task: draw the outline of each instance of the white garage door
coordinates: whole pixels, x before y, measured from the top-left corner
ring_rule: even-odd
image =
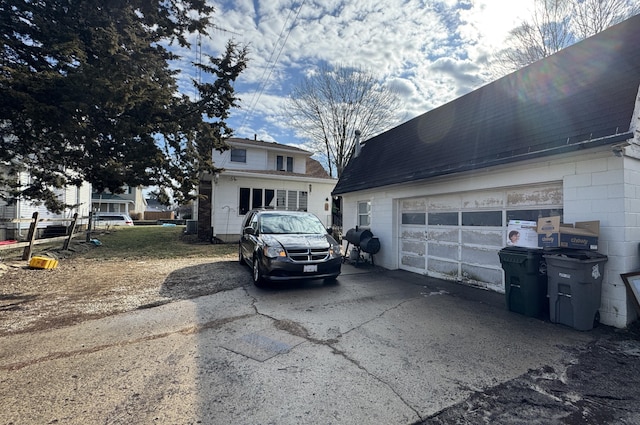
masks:
[[[402,269],[441,278],[461,281],[504,292],[503,274],[498,253],[506,244],[506,227],[510,219],[535,220],[539,217],[562,214],[562,183],[555,183],[543,186],[521,187],[497,191],[469,192],[420,198],[402,199],[399,204],[400,224],[399,264]]]

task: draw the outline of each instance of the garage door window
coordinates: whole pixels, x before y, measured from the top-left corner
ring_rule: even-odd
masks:
[[[403,213],[402,216],[402,224],[405,225],[422,225],[426,224],[426,214],[424,213]]]
[[[553,209],[517,210],[507,210],[507,222],[511,220],[538,221],[538,218],[554,216],[560,216],[562,223],[563,212],[563,208]]]
[[[428,213],[428,225],[449,225],[456,226],[459,224],[458,217],[458,212],[447,212],[443,213]]]
[[[492,226],[499,227],[503,225],[502,220],[502,211],[482,211],[478,212],[462,212],[462,226]]]

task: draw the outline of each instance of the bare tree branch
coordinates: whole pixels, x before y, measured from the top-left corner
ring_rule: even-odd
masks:
[[[340,66],[333,68],[324,66],[315,74],[302,80],[298,85],[293,88],[283,112],[298,135],[309,141],[315,150],[323,156],[329,166],[329,175],[339,177],[354,151],[355,143],[355,131],[360,130],[363,138],[368,138],[397,124],[401,118],[398,113],[401,99],[392,91],[381,83],[369,72],[359,68]]]
[[[496,56],[494,66],[494,75],[499,76],[514,71],[559,51],[578,41],[593,35],[636,14],[640,13],[640,4],[635,0],[536,0],[534,8],[529,19],[524,21],[511,31],[506,41],[507,47],[499,52]]]

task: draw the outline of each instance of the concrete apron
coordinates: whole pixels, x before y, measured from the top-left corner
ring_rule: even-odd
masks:
[[[312,281],[263,290],[252,286],[85,323],[59,330],[0,338],[0,392],[3,396],[0,423],[177,423],[290,424],[311,423],[334,424],[409,424],[427,417],[473,394],[545,365],[559,366],[568,346],[583,346],[594,338],[591,334],[508,312],[502,295],[405,272],[346,266],[336,285]]]

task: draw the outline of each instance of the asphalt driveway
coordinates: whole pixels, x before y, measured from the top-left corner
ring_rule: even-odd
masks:
[[[640,423],[638,400],[640,343],[635,332],[626,332],[600,327],[586,333],[506,311],[503,295],[403,272],[346,266],[336,285],[313,281],[262,289],[250,286],[40,333],[0,338],[0,423],[131,424],[302,424],[527,423]]]

